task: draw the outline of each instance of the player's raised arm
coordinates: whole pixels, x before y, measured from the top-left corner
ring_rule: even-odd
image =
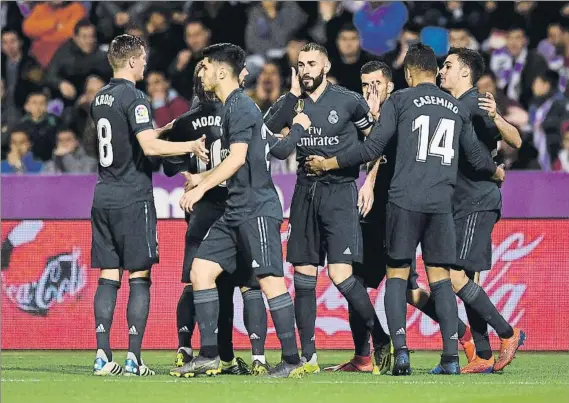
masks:
[[[521,147],[522,143],[521,137],[518,129],[502,117],[497,111],[496,101],[490,92],[486,92],[485,96],[478,99],[480,108],[487,111],[489,122],[486,122],[487,126],[495,127],[498,131],[502,141],[504,141],[513,148],[518,149]]]
[[[397,129],[397,114],[393,98],[387,100],[382,108],[382,117],[379,122],[374,126],[372,131],[365,142],[361,143],[355,148],[348,152],[332,158],[325,159],[312,156],[307,158],[305,165],[310,172],[319,175],[327,171],[346,167],[355,166],[371,161],[380,157],[389,141],[396,133]]]
[[[297,145],[305,131],[311,126],[311,122],[307,115],[302,112],[294,117],[292,127],[288,135],[279,139],[272,133],[268,132],[267,137],[270,147],[270,154],[278,159],[283,160],[285,159],[295,151]]]
[[[266,126],[273,132],[280,132],[285,127],[289,127],[293,118],[295,108],[300,99],[301,91],[298,76],[294,67],[291,67],[291,91],[280,97],[265,114],[263,118]]]
[[[360,132],[366,136],[368,136],[371,132],[375,121],[367,101],[360,95],[354,92],[355,99],[355,103],[351,118],[352,121]]]

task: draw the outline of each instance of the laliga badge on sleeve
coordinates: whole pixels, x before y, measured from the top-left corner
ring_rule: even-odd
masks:
[[[146,123],[150,122],[149,112],[146,106],[144,105],[137,105],[135,109],[135,120],[137,124]]]

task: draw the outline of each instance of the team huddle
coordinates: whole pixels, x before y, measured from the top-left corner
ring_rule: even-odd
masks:
[[[324,370],[409,375],[412,371],[406,336],[407,302],[440,324],[443,352],[431,374],[489,373],[504,370],[526,338],[524,332],[509,325],[478,284],[480,272],[491,269],[491,232],[501,213],[500,185],[506,174],[493,160],[499,139],[518,149],[522,143],[518,131],[498,114],[491,94],[479,94],[474,85],[485,69],[481,55],[468,49],[451,49],[440,71],[432,48],[420,43],[410,48],[403,63],[409,89],[395,91],[389,66],[373,60],[361,68],[362,95],[326,81],[331,67],[325,48],[312,42],[301,49],[297,68],[291,70],[291,89],[264,114],[242,89],[247,73],[244,50],[233,44],[217,44],[206,48],[194,74],[194,97],[191,110],[163,128],[153,129],[151,107],[144,93],[134,87],[143,78],[146,61],[145,44],[137,38],[124,34],[113,39],[107,55],[115,77],[99,91],[90,109],[98,135],[99,171],[92,211],[92,267],[101,269],[94,305],[97,346],[94,375],[155,375],[141,359],[141,345],[149,313],[151,266],[158,262],[157,221],[152,192],[152,166],[160,156],[166,175],[183,175],[187,182],[179,205],[186,213],[187,228],[182,273],[183,290],[177,306],[178,349],[172,376],[189,378],[201,375],[233,374],[296,378],[320,371],[315,341],[317,267],[327,265],[329,278],[348,302],[350,326],[354,342],[354,356],[350,361]],[[285,285],[281,241],[282,207],[271,177],[270,158],[285,159],[295,152],[298,164],[297,179],[290,210],[287,259],[294,267],[294,302]],[[124,368],[113,360],[109,337],[122,271],[128,271],[130,291],[127,310],[129,346]],[[241,290],[244,306],[243,320],[251,342],[252,364],[234,356],[232,340],[233,322],[233,294],[236,286]],[[267,326],[264,292],[282,351],[280,364],[268,365],[264,350]],[[366,289],[376,288],[386,278],[384,303],[389,331],[383,329]],[[416,249],[420,243],[431,293],[418,287],[415,266]],[[488,335],[489,324],[502,340],[498,359],[494,358]],[[469,326],[458,318],[456,295],[465,303]],[[200,335],[200,352],[195,356],[190,342],[197,322]],[[361,165],[367,162],[367,177],[359,192],[356,184]],[[460,368],[458,343],[463,347],[468,364]],[[302,352],[299,356],[295,327],[299,335]],[[439,74],[442,89],[435,84]]]

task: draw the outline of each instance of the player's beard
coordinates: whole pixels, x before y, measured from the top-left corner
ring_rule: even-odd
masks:
[[[311,77],[307,75],[303,76],[300,80],[300,84],[301,88],[304,92],[310,93],[316,90],[322,83],[324,79],[324,70],[323,68],[321,72],[318,76],[314,77]],[[310,78],[311,80],[310,84],[305,84],[304,79],[305,78]]]

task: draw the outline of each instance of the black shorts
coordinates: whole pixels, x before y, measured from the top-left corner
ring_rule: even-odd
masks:
[[[280,232],[281,221],[271,217],[256,217],[244,222],[237,226],[229,226],[223,216],[213,225],[201,244],[195,258],[211,261],[219,264],[223,270],[231,274],[235,273],[237,277],[247,280],[252,276],[259,277],[270,276],[283,277],[284,273],[282,257],[282,248]],[[238,267],[238,251],[244,263]],[[244,273],[236,273],[241,271]]]
[[[294,265],[310,264],[316,266],[324,266],[326,256],[328,264],[362,262],[363,252],[362,237],[357,206],[357,188],[354,182],[339,184],[331,184],[316,182],[310,186],[302,185],[296,185],[291,204],[289,226],[289,236],[287,250],[287,261]]]
[[[223,216],[226,207],[218,202],[203,200],[196,204],[193,212],[186,219],[188,225],[186,231],[184,256],[181,282],[185,284],[190,283],[190,273],[192,263],[204,238],[215,222]],[[255,276],[247,276],[246,270],[236,270],[235,275],[224,275],[222,280],[233,284],[240,287],[259,288],[259,284]],[[244,261],[240,254],[237,255],[237,267],[244,266]]]
[[[490,270],[492,262],[492,244],[491,235],[495,224],[499,218],[499,211],[481,211],[474,212],[455,220],[456,234],[456,251],[457,255],[456,264],[459,268],[471,272],[478,272]]]
[[[156,210],[153,201],[140,201],[120,209],[92,208],[91,213],[92,234],[91,267],[103,269],[122,268],[131,271],[138,271],[150,269],[152,265],[159,262],[158,253],[157,222]]]
[[[388,259],[394,264],[409,264],[416,255],[417,246],[421,244],[423,259],[426,266],[436,266],[449,267],[454,265],[456,260],[456,238],[453,218],[451,213],[438,214],[417,212],[406,210],[392,203],[387,204],[387,224],[386,243]]]
[[[387,258],[385,242],[385,219],[380,221],[371,223],[361,223],[363,239],[363,263],[354,263],[353,268],[354,275],[364,280],[364,285],[368,288],[378,288],[386,274]],[[416,259],[412,259],[411,269],[408,281],[408,290],[419,289],[417,282],[418,275],[416,271]]]

